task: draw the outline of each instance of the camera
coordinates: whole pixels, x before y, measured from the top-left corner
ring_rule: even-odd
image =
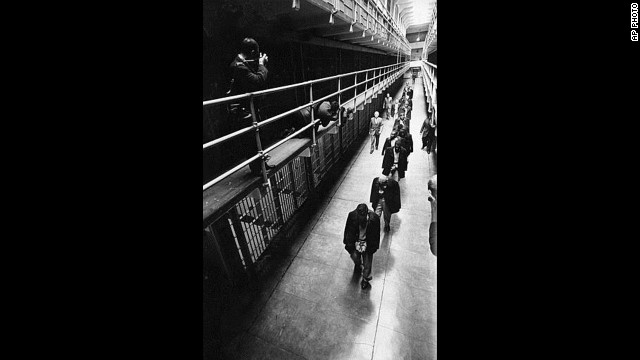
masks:
[[[259,63],[263,65],[266,65],[268,61],[268,57],[266,53],[260,53]]]

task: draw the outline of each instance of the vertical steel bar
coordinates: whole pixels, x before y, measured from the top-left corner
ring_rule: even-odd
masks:
[[[251,112],[256,135],[256,141],[258,152],[261,156],[261,164],[263,180],[263,184],[265,187],[268,183],[266,168],[264,160],[265,156],[262,150],[259,127],[255,109],[254,100],[253,95],[250,98],[250,108]]]
[[[389,69],[390,71],[389,67],[387,67],[385,68],[384,79],[384,86],[385,88],[389,86]]]
[[[357,90],[358,86],[354,86],[354,103],[353,110],[354,118],[357,109],[356,108]],[[357,78],[358,75],[357,72],[354,76],[354,85],[358,83]]]
[[[338,80],[338,102],[340,108],[342,106],[341,99],[341,77],[339,77]],[[342,123],[341,118],[342,120],[342,110],[341,112],[339,107],[338,118],[338,126],[340,127]]]
[[[248,245],[250,241],[246,236],[239,219],[236,208],[234,208],[228,212],[229,218],[235,231],[240,249],[239,249],[244,259],[245,271],[251,274],[253,261],[251,255]]]
[[[312,148],[316,146],[317,145],[316,140],[316,136],[315,123],[312,127]],[[315,118],[314,109],[314,105],[311,105],[311,111],[310,109],[311,118],[311,122],[313,125]],[[310,102],[313,103],[313,93],[312,86],[313,88],[313,84],[312,82],[309,86]]]
[[[367,103],[367,99],[368,83],[368,72],[370,71],[366,71],[365,74],[365,86],[364,97],[364,101],[365,105]]]
[[[288,164],[288,168],[291,179],[292,187],[292,197],[294,208],[297,209],[299,208],[297,200],[296,193],[298,189],[298,180],[295,175],[293,169],[294,165],[293,161]]]
[[[372,76],[373,81],[372,84],[372,95],[375,96],[377,92],[378,87],[377,86],[377,81],[376,77],[378,70],[374,70]]]
[[[262,218],[262,225],[256,224],[259,228],[261,236],[261,242],[256,244],[256,246],[260,252],[264,249],[263,243],[268,240],[268,235],[265,223],[268,219],[267,214],[268,216],[268,202],[267,195],[262,196],[262,191],[260,191],[260,197],[256,202],[256,199],[254,198],[256,214],[257,214],[257,219]],[[267,207],[266,210],[262,203],[265,202]],[[255,254],[257,258],[260,254]]]

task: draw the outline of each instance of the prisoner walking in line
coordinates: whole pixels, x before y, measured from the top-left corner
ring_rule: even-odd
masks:
[[[374,144],[375,146],[375,150],[378,150],[379,139],[381,131],[383,126],[382,122],[382,118],[379,117],[379,112],[375,110],[373,119],[371,117],[369,132],[371,139],[371,144],[370,155],[374,150]]]
[[[343,242],[345,246],[345,250],[349,253],[351,258],[354,263],[354,273],[361,273],[362,277],[361,288],[366,289],[371,287],[370,282],[372,278],[371,274],[373,255],[379,248],[380,238],[380,218],[363,203],[360,203],[357,208],[348,214],[347,221],[345,226]]]
[[[390,231],[390,223],[391,215],[398,212],[401,207],[400,190],[398,182],[385,176],[373,178],[370,196],[370,201],[375,212],[380,217],[382,215],[385,223],[384,230],[386,232]]]

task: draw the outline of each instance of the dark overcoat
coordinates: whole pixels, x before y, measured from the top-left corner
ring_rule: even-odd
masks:
[[[370,210],[368,212],[369,217],[366,235],[366,244],[367,242],[366,252],[373,254],[378,250],[380,241],[380,217]],[[344,237],[343,242],[347,251],[351,254],[355,249],[355,243],[359,237],[359,228],[357,214],[357,209],[348,214],[347,220],[344,232]]]
[[[390,147],[385,150],[385,154],[383,159],[382,168],[383,168],[382,175],[388,176],[392,167],[394,163],[394,147]],[[402,147],[400,147],[399,153],[398,170],[403,171],[407,171],[407,160],[408,152]]]
[[[400,210],[401,206],[400,191],[398,182],[393,179],[387,179],[388,184],[385,193],[385,200],[388,206],[391,213],[396,213]],[[376,209],[379,199],[379,178],[376,177],[373,181],[372,184],[370,196],[370,201],[372,204],[373,209]]]

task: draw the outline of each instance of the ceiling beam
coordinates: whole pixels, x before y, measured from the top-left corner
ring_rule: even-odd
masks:
[[[362,34],[362,30],[355,31],[355,29],[353,33],[347,33],[349,34],[335,36],[335,39],[340,41],[345,40],[352,40],[360,38],[364,38],[372,36],[370,32],[365,32],[365,36],[363,37]]]
[[[351,34],[350,29],[350,25],[344,26],[339,25],[334,27],[326,29],[319,29],[316,33],[321,36],[335,36],[342,35]],[[360,31],[360,33],[363,29],[357,26],[357,24],[353,26],[353,33]]]

